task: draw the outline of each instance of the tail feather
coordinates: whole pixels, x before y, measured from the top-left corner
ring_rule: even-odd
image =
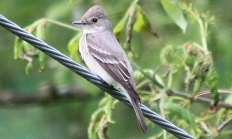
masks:
[[[131,98],[131,103],[136,114],[137,119],[141,129],[143,132],[144,133],[148,132],[147,131],[147,127],[145,122],[144,117],[139,104],[139,101],[132,97]]]
[[[144,132],[142,133],[146,133],[147,132],[147,128],[144,118],[143,114],[140,107],[140,99],[137,93],[133,87],[131,86],[127,86],[129,85],[125,86],[119,85],[123,92],[125,92],[125,94],[130,101],[134,110],[139,124],[141,129]]]

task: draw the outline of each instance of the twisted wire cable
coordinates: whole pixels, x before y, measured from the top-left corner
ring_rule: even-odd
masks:
[[[128,106],[132,107],[132,106],[126,96],[120,91],[116,89],[104,82],[101,78],[87,70],[79,64],[78,64],[71,59],[43,41],[37,38],[17,25],[0,14],[0,25],[20,38],[43,52],[57,61],[77,74],[81,76],[98,87],[123,103]],[[146,117],[151,121],[155,123],[178,138],[183,139],[194,139],[194,138],[183,130],[175,126],[175,125],[168,121],[163,118],[159,115],[148,108],[145,105],[141,104],[140,106],[143,113],[145,117]]]

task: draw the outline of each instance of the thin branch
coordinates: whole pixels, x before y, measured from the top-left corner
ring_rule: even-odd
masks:
[[[74,27],[65,23],[50,19],[45,18],[41,18],[43,19],[40,19],[35,22],[31,25],[25,28],[31,27],[29,28],[34,28],[40,24],[43,23],[43,24],[47,22],[49,22],[60,26],[63,27],[73,30],[80,31],[78,32],[83,31],[81,29]]]
[[[195,102],[195,103],[197,102],[206,103],[210,105],[214,104],[214,100],[210,98],[204,97],[203,96],[203,95],[211,93],[209,91],[205,91],[198,93],[200,95],[194,95],[193,97],[193,95],[182,92],[175,90],[167,90],[166,93],[170,96],[178,96],[189,99],[192,101],[190,102]],[[224,103],[223,101],[219,101],[217,105],[215,106],[213,105],[212,107],[216,107],[220,108],[221,107],[225,108],[232,109],[232,104]],[[219,89],[218,92],[222,93],[227,92],[231,93],[231,91],[229,90],[225,90]]]
[[[222,123],[217,127],[217,130],[220,134],[220,131],[232,121],[232,115],[231,117]]]

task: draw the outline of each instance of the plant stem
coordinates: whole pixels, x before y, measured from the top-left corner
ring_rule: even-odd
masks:
[[[45,19],[41,19],[44,20],[48,22],[54,23],[54,24],[62,26],[73,30],[80,31],[81,31],[81,30],[75,27],[61,22],[49,19],[43,18]]]
[[[201,36],[202,46],[205,54],[206,56],[209,52],[208,51],[206,39],[207,27],[205,24],[205,29],[202,21],[202,20],[199,16],[197,20],[200,28],[200,32]]]

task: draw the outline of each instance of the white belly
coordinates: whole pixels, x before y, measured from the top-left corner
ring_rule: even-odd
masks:
[[[88,51],[86,41],[85,43],[86,39],[85,38],[81,38],[80,41],[79,45],[79,49],[81,56],[85,63],[91,71],[99,76],[106,82],[111,85],[116,83],[116,81],[102,68],[95,58],[94,58],[90,55]],[[83,35],[82,37],[84,37]]]

